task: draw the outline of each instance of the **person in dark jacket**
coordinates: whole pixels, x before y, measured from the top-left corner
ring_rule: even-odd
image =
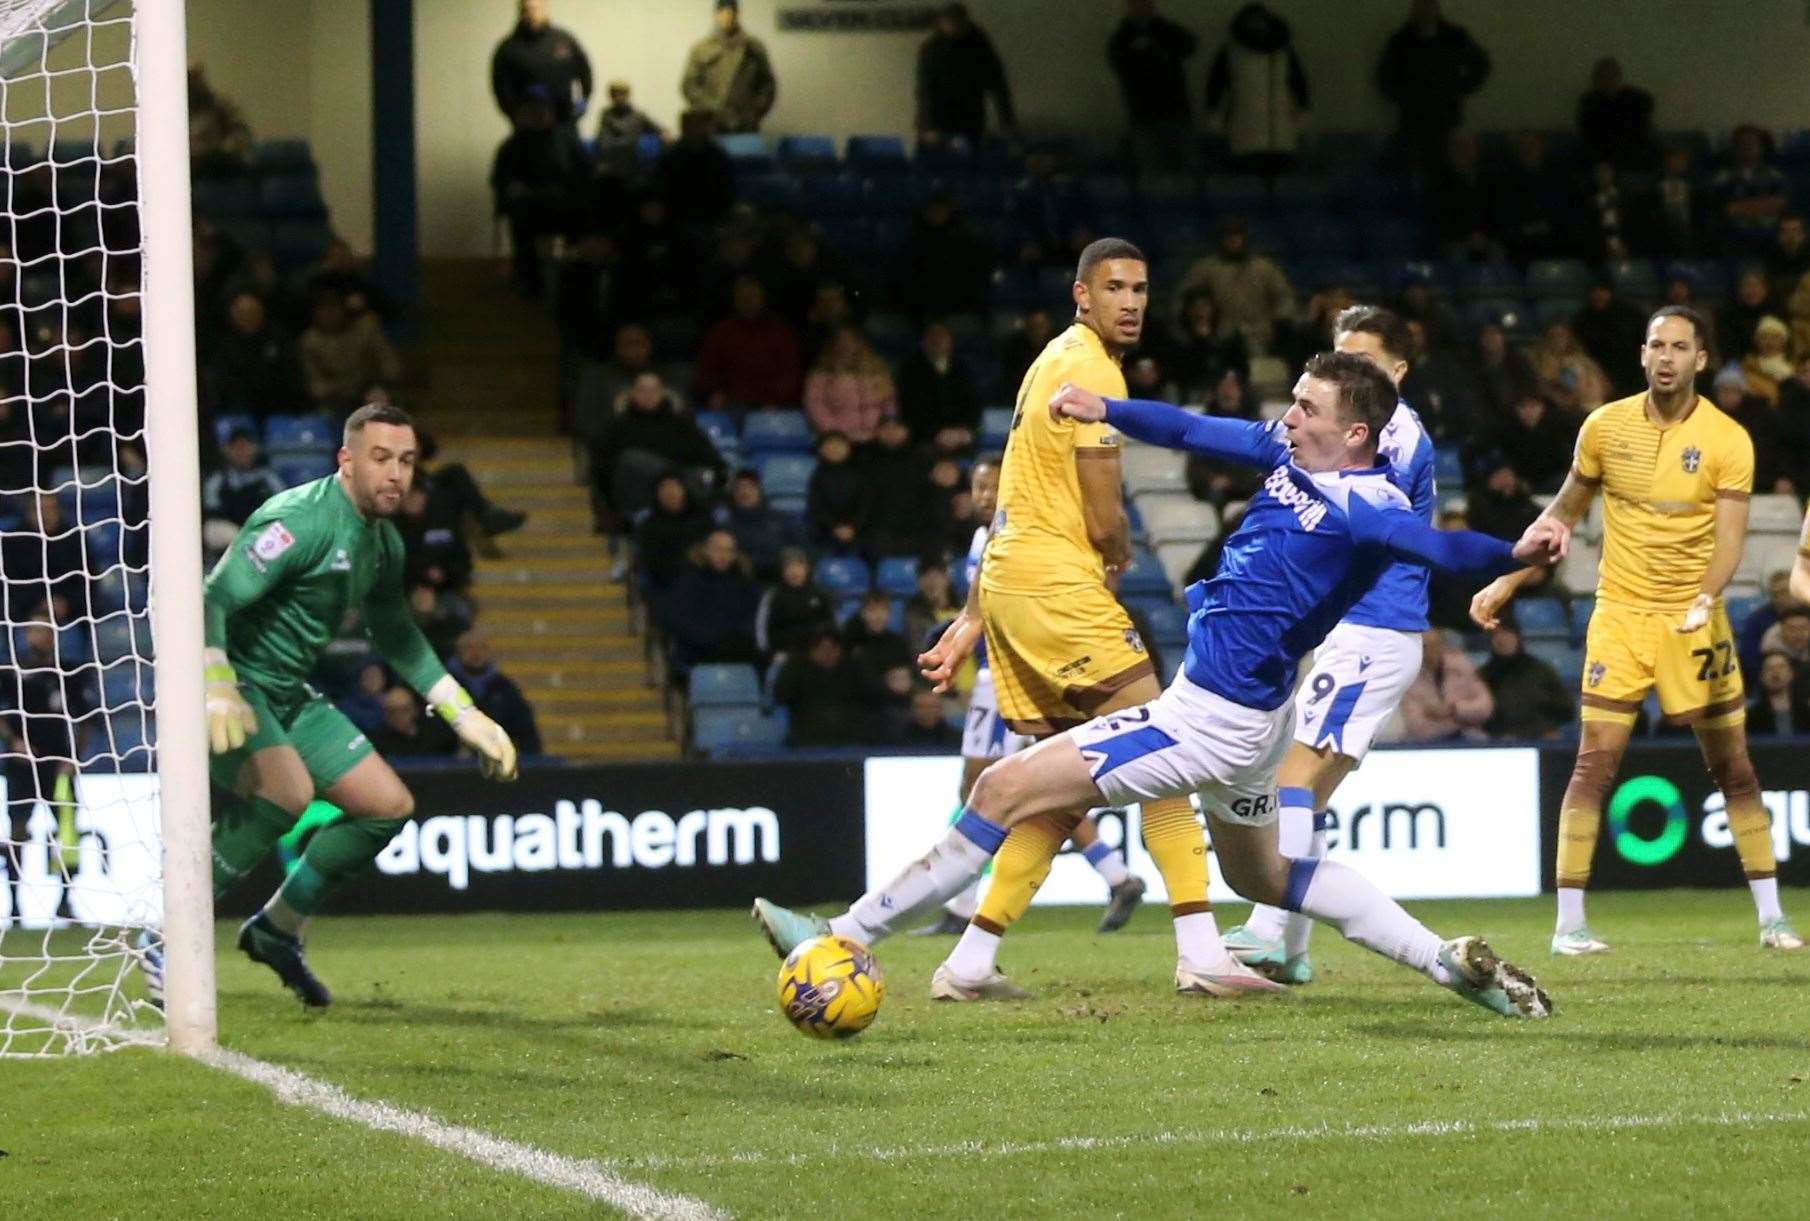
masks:
[[[919,48],[916,78],[916,128],[923,143],[934,148],[954,138],[977,143],[986,128],[986,98],[993,98],[1000,126],[1010,133],[1017,127],[1009,83],[1003,65],[988,35],[971,20],[965,4],[951,2],[938,10],[932,34]]]
[[[1190,172],[1196,161],[1191,105],[1184,64],[1197,50],[1197,39],[1188,29],[1158,14],[1153,0],[1127,0],[1126,13],[1108,43],[1108,60],[1119,83],[1128,114],[1134,159],[1139,174]]]
[[[1507,455],[1514,471],[1537,492],[1555,492],[1570,469],[1576,436],[1576,424],[1569,424],[1545,399],[1529,394],[1516,403],[1510,418],[1497,424],[1494,434],[1496,447],[1500,454]]]
[[[665,206],[668,215],[680,226],[705,227],[720,221],[736,201],[732,161],[715,139],[716,125],[712,112],[693,109],[681,114],[679,138],[661,153],[653,169],[654,192]]]
[[[758,471],[751,468],[737,472],[730,482],[727,498],[712,511],[715,527],[733,532],[740,549],[752,564],[756,577],[771,581],[778,573],[782,554],[787,548],[802,545],[804,538],[803,526],[795,515],[777,510],[768,503]]]
[[[934,513],[926,463],[912,445],[911,432],[900,420],[883,421],[861,465],[868,487],[866,527],[861,540],[872,559],[890,556],[914,556],[939,542],[939,523]]]
[[[263,300],[250,290],[235,293],[228,307],[228,326],[208,361],[201,380],[209,406],[222,411],[247,412],[260,416],[298,411],[307,405],[307,396],[294,337],[283,333],[269,321]]]
[[[1548,662],[1525,651],[1520,633],[1511,621],[1504,620],[1490,635],[1491,657],[1478,670],[1478,675],[1494,697],[1494,710],[1484,728],[1491,739],[1536,739],[1549,737],[1573,719],[1577,675],[1561,676]]]
[[[861,669],[870,689],[878,692],[887,671],[899,666],[911,667],[916,654],[904,635],[891,629],[892,604],[887,594],[872,590],[862,598],[858,611],[843,628],[843,643],[849,657]]]
[[[1657,148],[1653,139],[1654,98],[1649,92],[1627,84],[1619,61],[1610,56],[1598,60],[1592,69],[1591,88],[1578,99],[1576,122],[1588,156],[1592,161],[1609,161],[1622,171],[1651,171],[1657,165]]]
[[[768,660],[799,651],[812,633],[824,629],[834,629],[834,607],[827,593],[814,583],[809,555],[800,547],[788,547],[781,554],[778,582],[766,591],[757,610],[755,631],[757,647]]]
[[[372,747],[386,759],[450,757],[458,752],[459,744],[453,732],[438,715],[425,715],[420,698],[406,686],[397,683],[382,695],[383,723],[368,735]]]
[[[625,409],[606,424],[591,450],[590,467],[596,499],[619,518],[628,518],[648,507],[654,480],[669,472],[678,473],[699,491],[720,486],[725,473],[725,464],[715,445],[690,415],[678,413],[659,374],[650,372],[639,375],[630,386]]]
[[[496,214],[508,220],[516,285],[523,294],[534,299],[544,291],[540,273],[539,242],[571,228],[575,217],[578,184],[585,165],[585,156],[574,126],[555,122],[556,107],[538,86],[532,86],[517,107],[514,131],[497,147],[490,178]]]
[[[913,435],[929,442],[939,452],[951,453],[965,451],[973,446],[980,421],[981,408],[972,373],[955,351],[954,337],[946,324],[934,320],[924,327],[919,346],[901,365],[898,380],[899,415]]]
[[[268,465],[260,461],[256,441],[249,431],[238,429],[229,436],[223,449],[225,465],[204,479],[202,491],[204,541],[211,551],[223,551],[230,546],[239,526],[266,500],[283,490],[283,485]]]
[[[548,0],[519,0],[517,25],[498,45],[492,57],[491,79],[493,96],[504,117],[514,124],[522,101],[537,87],[553,105],[555,122],[569,126],[587,109],[593,86],[591,66],[582,47],[571,34],[550,24]]]
[[[1747,709],[1747,731],[1750,736],[1769,737],[1789,737],[1810,734],[1810,701],[1791,654],[1775,649],[1764,653],[1759,664],[1756,694]]]
[[[1573,329],[1581,345],[1609,376],[1614,394],[1619,397],[1637,393],[1645,383],[1637,360],[1643,345],[1646,325],[1646,312],[1617,296],[1607,279],[1591,285],[1583,307],[1573,318]]]
[[[499,670],[493,661],[487,637],[480,630],[469,630],[457,639],[454,656],[447,661],[447,669],[471,695],[477,708],[503,728],[523,757],[543,754],[541,738],[533,709],[517,683]]]
[[[1462,122],[1464,100],[1487,80],[1491,66],[1489,55],[1464,28],[1443,19],[1438,0],[1414,0],[1409,20],[1389,38],[1377,68],[1378,89],[1399,108],[1398,130],[1404,149],[1419,166],[1437,165],[1444,156],[1447,135]]]
[[[859,669],[848,658],[834,629],[822,629],[809,638],[804,649],[783,663],[773,684],[776,701],[789,709],[790,719],[786,745],[794,747],[833,747],[857,744],[866,721],[864,687]]]
[[[955,753],[962,745],[962,732],[949,723],[943,699],[927,686],[920,685],[913,688],[907,713],[902,723],[892,728],[887,744],[905,749],[927,753]]]
[[[846,547],[853,545],[867,520],[869,496],[868,480],[863,472],[853,461],[853,446],[841,433],[826,433],[817,440],[818,463],[808,482],[805,518],[813,541],[822,544],[834,543]]]
[[[682,675],[699,663],[755,662],[758,653],[755,640],[755,623],[762,592],[729,530],[712,530],[655,604],[656,615],[670,642],[674,671]]]
[[[710,529],[709,518],[696,507],[683,480],[676,475],[666,475],[655,484],[653,505],[636,525],[637,561],[645,584],[653,591],[665,590],[681,571],[691,548],[703,539]]]
[[[1216,53],[1208,72],[1205,109],[1222,121],[1234,166],[1242,171],[1272,176],[1290,170],[1297,160],[1301,121],[1311,105],[1308,80],[1292,41],[1292,32],[1286,21],[1262,3],[1247,3],[1234,14],[1226,40]]]

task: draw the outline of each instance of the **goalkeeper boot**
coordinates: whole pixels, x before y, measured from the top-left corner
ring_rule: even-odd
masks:
[[[323,1008],[331,1005],[331,995],[328,989],[312,972],[306,964],[301,939],[280,931],[261,911],[241,926],[237,945],[254,961],[269,966],[306,1007]]]
[[[1596,936],[1586,925],[1566,933],[1555,933],[1551,941],[1551,953],[1558,956],[1581,956],[1602,954],[1610,952],[1609,945]]]
[[[953,975],[945,963],[938,966],[933,974],[930,991],[932,999],[940,1001],[964,1002],[987,1001],[1017,1001],[1031,999],[1032,994],[1012,984],[1002,972],[995,970],[980,980],[964,980]]]
[[[1804,948],[1805,944],[1804,938],[1797,932],[1787,919],[1782,916],[1763,925],[1760,932],[1760,944],[1764,948],[1790,951]]]
[[[1503,1016],[1517,1018],[1545,1018],[1551,1016],[1554,1008],[1548,995],[1527,972],[1501,960],[1482,937],[1465,936],[1442,943],[1438,960],[1453,980],[1448,986],[1464,998]]]
[[[811,938],[830,934],[829,922],[814,916],[800,914],[758,897],[753,904],[752,915],[760,925],[767,939],[782,960],[799,944]]]
[[[1178,963],[1175,974],[1175,988],[1178,995],[1204,996],[1221,999],[1249,997],[1261,998],[1285,995],[1289,992],[1286,987],[1234,962],[1226,969],[1210,972],[1197,971],[1183,963]]]
[[[1271,960],[1278,964],[1284,961],[1283,944],[1281,937],[1267,938],[1256,933],[1245,924],[1240,924],[1228,930],[1222,935],[1222,942],[1233,957],[1248,965],[1254,965],[1261,960]]]
[[[921,937],[936,936],[958,936],[966,930],[969,921],[945,909],[939,915],[939,919],[911,930],[908,935]]]
[[[160,938],[147,928],[140,931],[134,943],[135,958],[143,979],[147,998],[152,1005],[161,1011],[164,1007],[164,954]]]
[[[1116,931],[1124,926],[1141,903],[1146,890],[1146,883],[1135,875],[1130,875],[1122,882],[1111,888],[1109,902],[1098,926],[1097,932],[1108,933]]]

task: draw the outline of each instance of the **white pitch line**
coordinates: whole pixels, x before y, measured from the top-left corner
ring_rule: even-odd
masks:
[[[698,1199],[630,1181],[595,1161],[570,1158],[385,1103],[357,1099],[328,1083],[229,1049],[218,1048],[199,1059],[204,1063],[270,1089],[279,1102],[316,1111],[375,1130],[403,1135],[500,1171],[584,1195],[635,1217],[658,1221],[726,1221],[728,1214]],[[28,1001],[0,998],[0,1008],[49,1023],[64,1032],[79,1035],[105,1033],[126,1042],[161,1045],[162,1039],[147,1031],[122,1030]]]
[[[1375,1142],[1412,1138],[1547,1132],[1606,1132],[1673,1127],[1753,1127],[1810,1121],[1810,1112],[1749,1113],[1736,1111],[1697,1115],[1667,1114],[1488,1121],[1427,1121],[1405,1124],[1288,1126],[1265,1129],[1219,1129],[1110,1136],[1086,1136],[1027,1141],[976,1141],[924,1146],[864,1147],[821,1145],[806,1151],[773,1153],[749,1151],[725,1155],[676,1156],[662,1155],[607,1160],[604,1164],[621,1170],[703,1169],[750,1164],[793,1166],[832,1160],[900,1161],[948,1158],[1009,1158],[1037,1154],[1169,1146],[1252,1145],[1278,1141],[1349,1140]]]

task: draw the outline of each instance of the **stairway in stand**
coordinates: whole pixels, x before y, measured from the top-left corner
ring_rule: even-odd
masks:
[[[423,354],[429,385],[416,395],[421,421],[440,440],[440,462],[464,462],[494,502],[530,514],[526,526],[497,540],[503,559],[478,557],[471,591],[499,667],[518,681],[535,709],[546,751],[576,761],[675,758],[678,753],[659,692],[648,685],[643,639],[635,632],[622,585],[607,580],[610,560],[592,526],[587,490],[574,483],[570,442],[558,432],[554,406],[557,344],[553,324],[542,308],[514,300],[486,261],[430,261],[423,266]]]

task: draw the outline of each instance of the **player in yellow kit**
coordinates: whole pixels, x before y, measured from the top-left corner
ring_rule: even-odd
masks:
[[[1780,911],[1770,824],[1746,747],[1744,695],[1734,637],[1720,597],[1741,561],[1754,466],[1752,442],[1745,429],[1695,392],[1695,379],[1708,362],[1709,328],[1689,307],[1663,307],[1650,318],[1640,359],[1649,385],[1645,393],[1603,405],[1587,418],[1579,435],[1573,469],[1546,514],[1571,527],[1582,517],[1599,488],[1605,495],[1604,538],[1596,607],[1589,624],[1582,681],[1582,734],[1575,767],[1562,803],[1557,857],[1558,919],[1551,950],[1564,956],[1603,953],[1609,948],[1585,922],[1583,895],[1607,797],[1643,699],[1655,687],[1667,722],[1691,726],[1726,806],[1740,861],[1754,897],[1763,947],[1796,950],[1805,944]],[[1472,601],[1472,618],[1488,629],[1527,574],[1510,574],[1485,587]]]

